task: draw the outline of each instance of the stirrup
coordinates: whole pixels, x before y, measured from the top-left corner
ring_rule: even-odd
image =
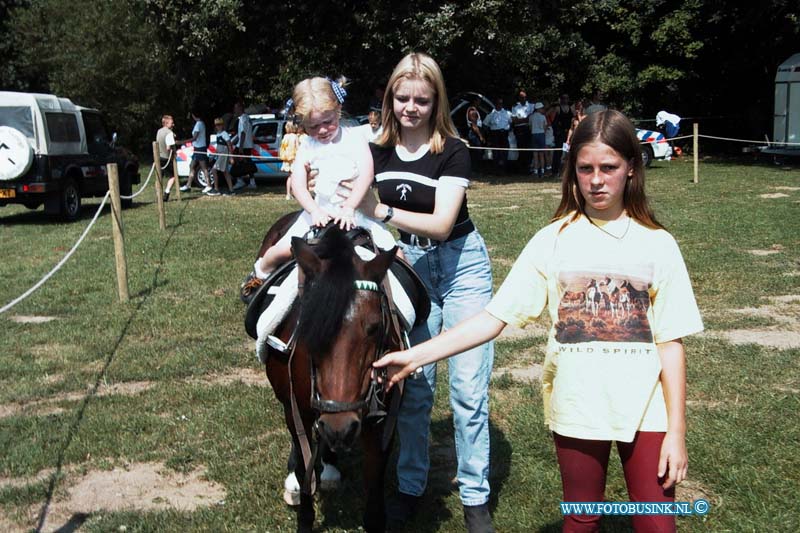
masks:
[[[279,352],[284,354],[288,354],[288,345],[281,340],[277,337],[273,335],[268,335],[266,341],[269,346]]]

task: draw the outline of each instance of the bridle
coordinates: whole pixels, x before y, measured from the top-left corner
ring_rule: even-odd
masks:
[[[403,388],[401,383],[391,398],[390,405],[386,406],[386,393],[378,378],[386,376],[386,370],[372,371],[369,387],[364,398],[353,402],[344,402],[323,399],[316,388],[316,369],[312,358],[309,362],[311,370],[311,408],[317,412],[313,426],[313,431],[318,434],[318,422],[319,414],[330,414],[351,411],[368,411],[362,419],[372,423],[385,422],[381,446],[385,453],[392,436]],[[306,433],[295,396],[291,368],[296,349],[300,312],[296,321],[288,342],[282,346],[272,346],[288,357],[287,366],[289,381],[292,417],[303,458],[305,473],[300,489],[306,494],[313,494],[316,487],[314,468],[318,447],[314,446],[312,451],[311,441]],[[376,292],[380,295],[382,334],[371,363],[380,358],[388,351],[390,335],[395,332],[402,348],[405,340],[405,348],[410,345],[392,306],[391,288],[388,280],[386,276],[381,284],[368,280],[354,280],[356,290]]]
[[[345,402],[325,399],[321,397],[316,385],[317,379],[317,372],[316,367],[311,359],[311,408],[322,414],[332,414],[350,411],[360,411],[367,410],[365,419],[371,421],[378,421],[386,416],[384,388],[378,379],[385,374],[385,370],[371,372],[370,384],[366,393],[362,399],[352,402]],[[357,290],[379,293],[381,309],[381,337],[370,364],[383,356],[388,351],[389,337],[392,333],[389,300],[385,291],[377,282],[365,280],[355,280],[354,285]]]

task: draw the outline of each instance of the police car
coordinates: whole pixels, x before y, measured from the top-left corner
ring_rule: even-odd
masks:
[[[284,117],[273,114],[250,114],[253,131],[254,144],[250,155],[258,157],[253,160],[257,170],[254,177],[264,179],[285,179],[290,174],[281,170],[282,162],[279,156],[279,152],[286,121]],[[185,177],[189,175],[190,165],[193,149],[191,143],[187,143],[177,151],[178,171],[179,175]],[[357,118],[342,116],[339,123],[344,127],[354,127],[359,125]],[[216,153],[216,135],[212,133],[207,151],[211,154]],[[203,186],[208,185],[208,179],[201,170],[197,176],[199,183]]]
[[[666,138],[662,133],[656,131],[640,129],[636,129],[636,134],[641,143],[641,150],[643,162],[645,167],[649,167],[654,159],[670,160],[673,153],[673,150]]]
[[[249,155],[260,157],[253,160],[256,166],[257,171],[254,177],[259,178],[286,178],[289,174],[280,170],[282,162],[279,157],[279,151],[284,129],[285,119],[280,118],[273,114],[255,114],[250,116],[253,128],[253,135],[254,145]],[[189,175],[191,158],[194,151],[191,143],[187,143],[177,150],[178,174],[184,177]],[[211,159],[216,151],[216,134],[211,134],[207,150]],[[208,178],[201,170],[197,177],[200,184],[204,186],[209,184]]]

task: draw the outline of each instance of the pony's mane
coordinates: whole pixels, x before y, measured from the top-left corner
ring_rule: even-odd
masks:
[[[325,232],[315,250],[318,257],[327,263],[327,267],[307,280],[302,297],[298,327],[298,339],[302,339],[312,354],[320,355],[328,353],[341,328],[344,317],[354,299],[356,272],[353,262],[355,252],[352,242],[338,227],[331,227]]]

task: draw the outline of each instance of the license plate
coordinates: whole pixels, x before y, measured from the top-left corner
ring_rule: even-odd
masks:
[[[0,189],[0,198],[14,198],[15,196],[15,190],[13,189]]]

